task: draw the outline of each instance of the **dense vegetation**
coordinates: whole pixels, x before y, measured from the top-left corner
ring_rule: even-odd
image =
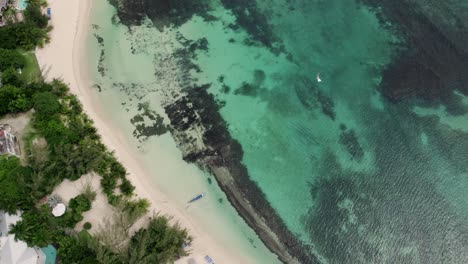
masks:
[[[28,6],[23,12],[25,20],[21,22],[12,23],[13,21],[2,27],[0,27],[0,48],[7,49],[11,49],[21,48],[27,50],[32,49],[37,46],[41,46],[48,41],[48,32],[52,29],[48,25],[48,20],[47,16],[43,15],[40,9],[42,0],[28,0]]]
[[[17,70],[28,66],[28,60],[17,48],[30,49],[47,39],[47,18],[41,14],[38,0],[31,0],[24,13],[26,21],[7,25],[0,28],[0,117],[6,114],[23,112],[34,109],[31,124],[32,129],[24,140],[25,160],[21,161],[15,157],[0,156],[0,209],[9,213],[14,213],[18,210],[22,210],[22,220],[12,227],[11,231],[17,239],[23,240],[31,246],[45,246],[53,243],[58,249],[58,257],[61,263],[163,263],[170,262],[186,253],[181,245],[190,241],[187,231],[171,226],[165,216],[156,216],[150,221],[149,226],[138,231],[132,236],[129,231],[134,222],[147,213],[149,205],[148,201],[134,198],[134,187],[126,177],[127,172],[114,156],[101,142],[93,123],[83,112],[82,106],[75,96],[70,94],[67,86],[58,80],[47,83]],[[90,172],[95,172],[101,176],[101,185],[109,203],[117,208],[118,213],[109,230],[103,230],[100,235],[92,236],[86,231],[92,227],[87,223],[79,234],[75,231],[77,223],[83,220],[83,213],[91,209],[96,193],[91,190],[86,191],[70,200],[65,215],[55,218],[51,213],[51,203],[44,203],[44,197],[49,197],[55,187],[65,179],[75,180]],[[108,234],[121,233],[125,243],[120,242],[117,248]],[[33,143],[38,139],[45,140],[45,145]],[[140,255],[133,257],[130,252],[136,252]]]
[[[186,230],[182,230],[176,226],[177,227],[171,227],[167,218],[163,217],[156,217],[151,219],[147,228],[140,229],[139,231],[134,234],[130,241],[126,260],[130,263],[163,263],[172,262],[182,255],[186,254],[182,246],[185,243],[184,238],[188,236]]]

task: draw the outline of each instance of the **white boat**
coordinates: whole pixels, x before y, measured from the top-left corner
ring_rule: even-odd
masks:
[[[317,73],[316,78],[317,82],[321,82],[322,81],[320,77],[320,73]]]

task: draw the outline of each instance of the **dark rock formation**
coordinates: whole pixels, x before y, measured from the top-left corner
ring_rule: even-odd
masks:
[[[140,25],[143,19],[147,16],[153,21],[158,28],[162,29],[162,27],[171,24],[178,26],[184,23],[191,18],[195,14],[200,16],[207,20],[215,19],[207,13],[209,10],[209,0],[109,0],[111,4],[117,8],[117,13],[122,23],[128,26],[133,25]]]
[[[254,97],[258,95],[258,90],[261,89],[257,86],[246,82],[243,82],[240,87],[235,90],[234,93],[235,95],[239,95],[250,96]]]
[[[336,114],[334,108],[334,103],[331,97],[330,97],[320,90],[318,89],[317,84],[313,82],[306,78],[302,78],[302,82],[296,83],[294,87],[297,96],[302,105],[307,109],[312,110],[320,107],[321,112],[332,120],[336,120]]]
[[[294,236],[287,228],[282,220],[268,202],[259,187],[250,179],[247,169],[242,163],[243,153],[241,145],[230,135],[225,122],[219,112],[219,107],[216,103],[213,95],[207,92],[207,86],[185,88],[186,95],[164,108],[171,121],[171,125],[176,129],[174,136],[178,139],[177,131],[184,131],[191,127],[202,125],[205,129],[203,136],[204,149],[194,149],[190,152],[184,152],[184,160],[196,163],[213,173],[221,188],[226,194],[230,202],[249,225],[253,228],[268,247],[279,256],[284,263],[293,263],[297,261],[304,263],[318,263],[310,249]]]
[[[334,110],[334,103],[331,97],[328,96],[319,90],[317,90],[317,99],[321,106],[322,113],[327,116],[332,120],[335,120],[336,116],[336,114]]]
[[[130,121],[135,127],[135,129],[132,134],[141,142],[147,139],[152,136],[161,135],[167,132],[168,130],[167,126],[163,123],[164,119],[154,111],[149,108],[149,103],[138,103],[138,114],[133,117]]]
[[[93,34],[96,39],[101,50],[100,51],[100,55],[97,67],[97,69],[100,75],[103,77],[106,75],[107,69],[104,65],[105,58],[104,43],[104,39],[100,36],[97,34],[95,33]]]
[[[284,46],[275,44],[279,41],[273,32],[268,22],[266,15],[259,10],[255,1],[247,0],[221,0],[221,1],[225,8],[231,10],[236,17],[236,22],[235,27],[241,27],[252,37],[251,41],[247,41],[247,43],[254,44],[256,42],[260,43],[269,48],[276,54],[284,51]]]
[[[468,96],[468,49],[466,44],[468,40],[468,23],[461,19],[463,12],[468,12],[468,10],[456,9],[452,7],[450,1],[436,1],[404,0],[400,1],[384,0],[360,0],[378,12],[383,25],[389,20],[392,24],[391,29],[396,33],[401,35],[406,41],[406,45],[397,58],[385,69],[381,86],[382,93],[387,98],[394,101],[398,101],[408,98],[420,98],[438,104],[447,104],[452,99],[453,91],[458,90]],[[438,13],[445,14],[442,18]]]
[[[341,135],[340,136],[339,143],[343,146],[344,146],[348,153],[351,155],[352,159],[358,160],[358,161],[362,160],[362,159],[364,155],[364,151],[359,143],[359,142],[354,130],[351,129],[347,131],[342,131]]]

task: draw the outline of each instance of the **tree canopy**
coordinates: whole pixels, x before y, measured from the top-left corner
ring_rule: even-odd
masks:
[[[15,69],[18,68],[22,68],[24,67],[26,62],[24,57],[22,54],[15,50],[11,50],[0,48],[0,72],[1,72],[11,67]]]
[[[41,120],[49,119],[60,111],[60,104],[57,96],[49,92],[40,92],[42,93],[38,93],[33,96],[34,108],[36,112],[37,117]]]
[[[13,157],[9,158],[5,156],[0,156],[0,209],[12,214],[16,212],[24,203],[25,190],[24,185],[24,174],[28,172],[22,167],[18,159]]]
[[[128,255],[127,263],[136,264],[169,263],[187,254],[183,248],[183,245],[192,239],[188,236],[187,230],[179,228],[178,226],[170,226],[168,217],[161,216],[157,216],[151,219],[147,228],[143,228],[136,232],[129,242]]]
[[[25,19],[26,24],[31,24],[39,28],[43,28],[47,27],[48,23],[48,17],[42,13],[41,9],[41,5],[40,1],[36,0],[29,0],[26,8],[23,12]]]
[[[47,32],[51,29],[47,28],[48,20],[47,16],[43,15],[41,11],[41,1],[37,0],[29,0],[28,5],[24,12],[25,22],[11,23],[4,26],[0,27],[0,48],[14,50],[12,49],[22,48],[26,50],[34,49],[37,46],[42,46],[44,42],[48,40],[48,36]]]
[[[3,85],[9,84],[18,87],[22,87],[24,83],[24,81],[22,77],[15,68],[11,67],[0,73],[0,76],[2,84]]]
[[[31,106],[30,100],[25,95],[21,89],[15,86],[7,84],[0,88],[0,116],[9,113],[14,113],[28,110]]]

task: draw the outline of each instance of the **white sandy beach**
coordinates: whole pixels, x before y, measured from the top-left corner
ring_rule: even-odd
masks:
[[[234,218],[239,221],[240,217],[234,214],[226,216],[212,214],[214,218],[199,216],[203,213],[193,214],[186,210],[184,202],[173,200],[174,194],[169,193],[167,187],[161,188],[154,179],[154,175],[147,165],[138,158],[141,154],[131,142],[129,136],[109,121],[113,119],[99,101],[86,72],[85,40],[87,31],[90,27],[88,20],[92,6],[92,0],[48,0],[52,11],[52,18],[51,22],[54,28],[51,34],[51,42],[43,48],[36,51],[38,61],[47,79],[60,78],[69,85],[72,92],[77,95],[87,113],[93,121],[102,137],[103,141],[109,149],[114,150],[118,159],[126,168],[129,173],[128,177],[135,186],[135,192],[139,197],[148,199],[152,204],[151,210],[172,216],[183,227],[187,228],[194,239],[191,248],[191,255],[178,261],[178,263],[205,263],[204,257],[208,255],[217,263],[271,263],[274,259],[274,255],[265,251],[264,245],[257,249],[253,249],[244,243],[245,235],[235,231],[232,223],[228,223],[224,218]],[[163,169],[165,174],[177,175],[187,173],[186,165],[180,157],[176,158],[160,150],[151,149],[152,153],[157,155],[157,159],[168,159],[159,161],[159,164],[174,164],[179,161],[182,168],[179,172],[176,165]],[[266,255],[269,261],[265,262],[259,260],[259,255]],[[259,249],[265,252],[257,255]],[[201,179],[194,179],[194,181],[201,181]],[[191,185],[190,181],[184,184]],[[250,229],[249,236],[253,233]]]

